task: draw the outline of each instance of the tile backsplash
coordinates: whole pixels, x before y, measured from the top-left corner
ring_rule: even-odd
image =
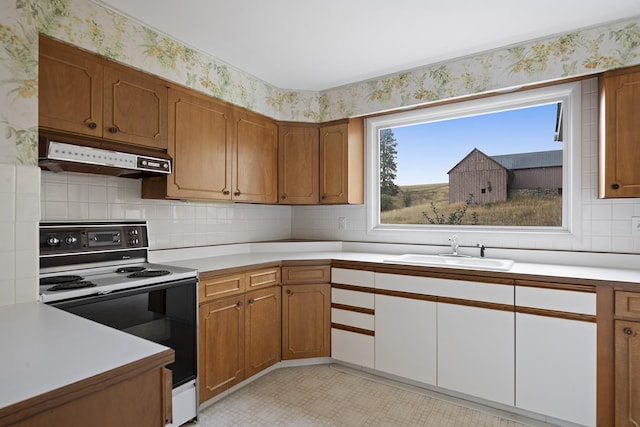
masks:
[[[42,171],[41,192],[42,220],[100,220],[143,219],[149,222],[150,249],[161,249],[287,239],[291,238],[291,208],[287,206],[191,202],[141,199],[141,180],[86,174]]]
[[[38,258],[38,223],[40,219],[40,168],[33,166],[20,166],[4,164],[0,164],[0,233],[3,237],[3,244],[0,250],[0,305],[4,305],[30,301],[37,299]]]

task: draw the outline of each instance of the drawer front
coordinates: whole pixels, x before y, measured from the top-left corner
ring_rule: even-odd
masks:
[[[375,330],[375,321],[373,315],[333,308],[331,309],[331,319],[332,323],[373,331]]]
[[[596,294],[594,293],[554,289],[523,286],[516,286],[515,293],[515,302],[517,306],[581,314],[596,315]],[[640,293],[639,296],[638,315],[640,315]]]
[[[337,268],[332,268],[332,283],[350,285],[374,288],[374,272]]]
[[[285,284],[297,284],[330,283],[331,279],[330,275],[331,273],[330,265],[322,265],[320,266],[302,266],[282,267],[282,282]]]
[[[631,292],[617,291],[615,294],[615,314],[618,316],[628,317],[629,318],[640,319],[640,292]]]
[[[240,273],[239,274],[202,279],[200,279],[199,286],[199,301],[200,303],[219,298],[239,294],[245,292],[245,283],[244,274]]]
[[[454,280],[438,278],[409,276],[381,273],[375,273],[375,283],[376,289],[405,292],[426,295],[502,304],[513,305],[514,301],[514,286],[508,285],[460,280]]]
[[[364,308],[374,309],[375,305],[375,293],[370,293],[362,292],[332,288],[331,295],[331,302],[334,303]]]
[[[273,267],[275,268],[270,268],[252,271],[246,273],[247,287],[247,291],[249,290],[263,288],[278,285],[280,284],[280,267]]]

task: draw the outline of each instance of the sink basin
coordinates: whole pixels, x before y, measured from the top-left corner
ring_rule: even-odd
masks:
[[[441,255],[406,254],[399,256],[383,260],[386,262],[392,263],[414,265],[435,266],[457,268],[466,268],[486,270],[493,270],[506,271],[510,269],[514,262],[514,260],[490,258],[480,258],[459,256]]]

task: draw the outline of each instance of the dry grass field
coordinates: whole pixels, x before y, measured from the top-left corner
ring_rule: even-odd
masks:
[[[552,196],[546,197],[517,195],[504,202],[489,203],[481,205],[477,204],[470,204],[461,223],[471,225],[475,213],[478,225],[548,226],[562,226],[562,201],[561,196]],[[393,203],[394,209],[381,213],[381,222],[388,224],[430,224],[423,212],[432,218],[436,217],[429,202],[433,202],[438,212],[447,218],[450,213],[462,209],[465,203],[448,204],[448,183],[409,186],[401,186],[398,194],[394,198]]]

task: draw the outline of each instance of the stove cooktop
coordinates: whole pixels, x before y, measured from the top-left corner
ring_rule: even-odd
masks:
[[[197,278],[197,270],[178,267],[147,263],[139,263],[121,267],[111,266],[76,270],[44,274],[40,275],[40,297],[42,302],[51,302],[100,294],[106,294],[116,291],[184,279]]]

